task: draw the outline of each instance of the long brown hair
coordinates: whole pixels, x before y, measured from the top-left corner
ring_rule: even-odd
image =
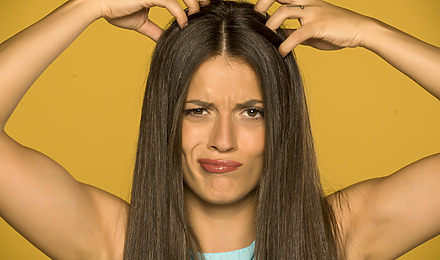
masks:
[[[253,4],[216,0],[212,0],[208,6],[201,8],[200,12],[189,16],[189,24],[182,31],[175,21],[162,35],[153,54],[143,105],[131,199],[131,205],[125,245],[124,259],[189,259],[192,252],[202,252],[200,245],[187,219],[184,207],[181,161],[181,121],[186,93],[192,75],[205,60],[218,55],[241,60],[248,63],[254,70],[260,81],[265,109],[265,155],[263,171],[257,194],[255,259],[339,259],[338,229],[332,209],[324,197],[320,182],[304,90],[297,64],[292,53],[283,59],[276,50],[286,37],[280,29],[276,34],[264,25],[268,18],[256,12]]]

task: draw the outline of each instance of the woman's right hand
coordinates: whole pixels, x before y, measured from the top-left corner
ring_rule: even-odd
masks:
[[[182,29],[187,23],[188,19],[186,14],[183,9],[176,0],[95,0],[99,2],[100,16],[106,19],[110,23],[118,27],[137,31],[149,37],[155,41],[158,40],[163,31],[159,26],[150,20],[148,16],[150,8],[156,6],[166,8],[176,19]],[[199,11],[199,5],[197,0],[183,0],[188,7],[188,15]]]

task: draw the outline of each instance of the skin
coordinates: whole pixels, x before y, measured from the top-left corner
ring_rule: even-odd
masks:
[[[125,225],[129,205],[121,199],[97,188],[76,181],[64,168],[48,157],[16,142],[4,132],[4,126],[26,91],[51,62],[86,28],[97,19],[104,18],[114,25],[140,32],[157,41],[163,30],[148,19],[148,10],[154,6],[166,7],[182,27],[188,22],[184,12],[176,0],[72,0],[61,6],[45,18],[0,45],[0,215],[5,220],[39,249],[54,259],[121,259],[124,241]],[[247,128],[233,107],[247,98],[259,98],[256,89],[240,94],[223,93],[220,99],[202,89],[191,92],[189,98],[210,99],[215,108],[202,124],[184,119],[184,162],[188,165],[184,175],[188,186],[185,191],[192,223],[199,221],[197,233],[207,251],[228,251],[247,246],[253,239],[251,223],[253,189],[260,171],[247,167],[247,160],[258,161],[257,151],[261,148],[258,144],[248,144],[258,148],[254,150],[239,145],[249,141],[242,134]],[[411,164],[387,177],[365,181],[349,187],[341,192],[347,198],[350,208],[338,204],[334,194],[327,197],[336,212],[336,216],[341,224],[342,241],[350,259],[393,259],[434,236],[440,234],[440,173],[440,154],[434,154]],[[286,19],[299,19],[303,26],[292,32],[290,36],[279,48],[280,54],[284,55],[301,43],[325,50],[359,46],[374,52],[415,81],[434,96],[440,100],[440,50],[378,21],[319,0],[281,1],[282,5],[267,22],[267,26],[274,30]],[[210,176],[201,172],[194,160],[198,156],[221,156],[244,161],[244,167],[237,172],[252,178],[252,182],[244,184],[237,175],[237,183],[232,182],[233,176]],[[256,87],[245,65],[229,59],[222,68],[225,72],[224,78],[231,82],[240,82],[239,77],[231,69],[242,69],[250,87]],[[230,240],[237,244],[228,243],[224,234],[219,237],[222,243],[215,247],[216,237],[210,237],[207,231],[211,228],[230,230],[241,224],[245,225],[235,233],[228,233]],[[272,4],[273,0],[260,0],[256,6],[256,11],[265,12]],[[186,0],[190,12],[198,12],[198,3],[193,0]],[[206,128],[206,135],[201,139],[193,134]],[[251,135],[260,135],[261,128],[255,128]],[[195,79],[190,90],[198,89]],[[245,205],[244,210],[237,210],[238,205]],[[207,88],[218,90],[213,84]],[[303,9],[291,5],[304,5]]]
[[[185,110],[203,108],[201,111],[194,110],[184,116],[182,127],[183,168],[185,188],[185,203],[189,212],[190,220],[202,242],[202,248],[207,252],[225,252],[239,249],[250,245],[255,238],[255,189],[260,179],[262,171],[265,133],[263,113],[252,109],[263,110],[262,95],[257,77],[251,68],[243,62],[219,56],[204,62],[196,72],[191,81],[186,99]],[[198,158],[225,159],[237,161],[244,164],[235,171],[221,174],[214,174],[206,171],[197,163]],[[259,100],[255,105],[243,107],[238,105],[254,100]],[[213,105],[208,107],[193,103],[196,99]]]

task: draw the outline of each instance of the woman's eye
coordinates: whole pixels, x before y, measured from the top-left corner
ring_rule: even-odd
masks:
[[[258,119],[263,118],[264,114],[264,111],[262,109],[256,108],[248,108],[250,109],[246,109],[243,113],[242,112],[243,116],[248,117],[252,119]]]
[[[207,113],[207,110],[203,108],[192,108],[194,109],[189,109],[185,110],[185,115],[188,115],[196,117],[201,117],[202,115]]]
[[[203,109],[199,108],[195,108],[197,109],[192,109],[191,113],[192,112],[194,114],[203,114]]]

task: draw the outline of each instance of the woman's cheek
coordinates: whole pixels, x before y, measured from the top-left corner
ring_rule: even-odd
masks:
[[[248,148],[255,152],[257,154],[258,154],[264,151],[265,139],[265,131],[264,124],[252,124],[242,128],[241,133],[241,137],[242,143],[241,147],[245,149]]]
[[[207,137],[207,126],[203,124],[199,124],[192,122],[183,122],[182,129],[182,146],[184,153],[188,153],[196,147],[203,143],[203,142]]]

